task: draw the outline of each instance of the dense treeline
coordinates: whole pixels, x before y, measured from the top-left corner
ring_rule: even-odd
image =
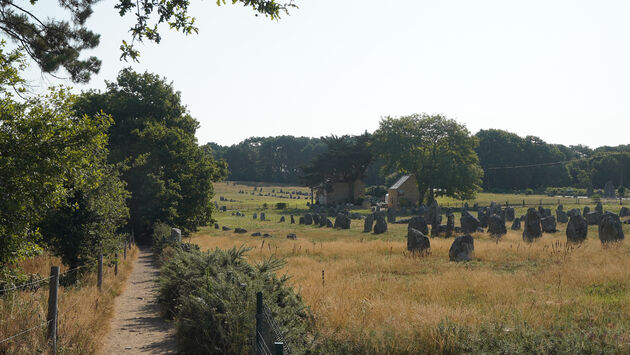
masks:
[[[226,160],[229,170],[228,179],[238,181],[272,182],[296,184],[300,182],[301,168],[307,165],[319,155],[328,152],[328,145],[320,138],[297,137],[286,135],[273,137],[252,137],[232,146],[221,146],[212,142],[202,146],[206,151],[211,153],[216,160]],[[376,161],[369,166],[365,178],[367,184],[374,185],[385,183],[380,171],[383,162]]]
[[[484,173],[482,186],[485,191],[509,191],[530,189],[543,189],[547,187],[569,187],[602,189],[609,180],[616,187],[627,185],[630,178],[630,145],[622,145],[614,147],[605,146],[593,149],[583,145],[569,146],[548,143],[535,136],[522,137],[510,132],[494,129],[482,130],[475,134],[478,144],[475,150]],[[291,183],[299,183],[300,167],[305,167],[320,155],[325,154],[328,150],[325,137],[315,138],[284,136],[275,137],[253,137],[231,146],[221,146],[214,143],[209,143],[203,147],[217,159],[223,159],[228,163],[230,180]],[[365,172],[364,179],[366,185],[386,185],[391,183],[398,172],[384,170],[384,161],[377,159],[370,164]],[[373,152],[376,158],[379,152]]]
[[[583,188],[604,188],[606,182],[610,181],[617,187],[628,184],[623,177],[628,177],[630,173],[630,145],[622,145],[615,147],[606,146],[593,149],[582,145],[574,146],[567,146],[547,143],[537,137],[532,136],[520,137],[516,134],[501,130],[490,129],[479,131],[476,135],[479,140],[477,151],[481,165],[484,171],[483,189],[491,191],[534,189],[548,187],[563,187],[567,186]]]

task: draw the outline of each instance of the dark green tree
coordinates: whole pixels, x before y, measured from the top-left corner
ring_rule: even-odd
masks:
[[[72,109],[74,98],[66,89],[52,88],[46,96],[25,96],[18,100],[14,98],[14,92],[25,92],[21,86],[23,82],[19,75],[24,66],[20,52],[5,53],[0,45],[0,197],[0,264],[12,263],[30,255],[38,249],[41,239],[37,225],[49,210],[66,206],[75,189],[90,190],[97,187],[105,173],[98,162],[106,152],[107,132],[112,118],[99,113],[89,116],[75,114]]]
[[[372,161],[372,153],[369,146],[371,136],[367,132],[362,135],[356,136],[348,136],[350,135],[338,136],[333,135],[326,137],[322,137],[321,141],[327,145],[327,151],[321,153],[312,159],[309,164],[302,168],[301,182],[312,189],[320,185],[326,188],[330,189],[334,183],[339,182],[349,183],[349,189],[354,195],[354,182],[365,174],[366,170]],[[351,195],[350,197],[352,201],[359,196]]]
[[[129,202],[130,222],[135,233],[146,235],[157,221],[182,228],[186,232],[193,231],[211,221],[213,188],[212,182],[223,179],[227,173],[225,162],[216,161],[205,151],[198,146],[195,134],[199,123],[188,114],[186,107],[182,104],[180,95],[166,79],[150,73],[140,74],[125,68],[119,74],[116,82],[108,82],[106,92],[91,91],[81,95],[75,106],[76,111],[90,115],[102,111],[112,115],[115,124],[109,129],[109,163],[127,165],[121,176],[131,194]]]
[[[38,16],[37,6],[40,0],[32,0],[25,2],[14,0],[0,0],[0,31],[7,37],[15,41],[39,66],[44,73],[55,73],[62,67],[69,73],[72,80],[76,82],[88,82],[92,74],[100,72],[101,60],[93,56],[81,60],[82,52],[99,46],[100,35],[93,32],[84,25],[93,12],[93,6],[102,0],[58,0],[58,5],[70,20]],[[131,37],[130,41],[123,40],[120,47],[123,59],[130,58],[136,61],[140,54],[135,46],[136,42],[150,41],[156,43],[160,43],[162,24],[187,35],[198,32],[194,17],[189,13],[190,0],[116,0],[113,5],[122,17],[130,15],[135,17],[130,29]],[[275,19],[288,12],[290,8],[295,6],[292,2],[280,3],[273,0],[232,0],[233,4],[239,3],[244,6],[252,8],[254,12]],[[225,4],[226,0],[218,0],[217,5]]]
[[[478,143],[476,137],[471,136],[465,126],[458,123],[441,115],[414,114],[397,118],[387,117],[381,120],[379,129],[374,133],[372,147],[373,151],[385,161],[386,170],[414,174],[417,181],[421,201],[433,199],[435,193],[462,199],[472,199],[480,188],[483,172],[480,166],[475,149]]]
[[[115,166],[106,164],[103,156],[101,162],[103,174],[99,182],[95,187],[87,188],[74,188],[66,203],[56,209],[50,209],[41,223],[39,229],[48,248],[56,255],[61,257],[63,262],[71,268],[96,260],[97,255],[101,251],[105,254],[112,254],[121,248],[126,234],[119,233],[130,215],[126,203],[129,194],[125,189],[125,185],[119,178],[119,172]]]

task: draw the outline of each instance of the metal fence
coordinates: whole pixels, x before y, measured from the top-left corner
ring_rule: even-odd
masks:
[[[263,295],[261,291],[256,294],[256,326],[253,346],[255,355],[276,355],[291,354],[291,350],[284,338],[284,335],[280,328],[273,318],[272,312],[263,302]]]

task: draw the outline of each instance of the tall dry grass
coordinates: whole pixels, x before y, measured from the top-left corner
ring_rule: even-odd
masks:
[[[58,352],[64,354],[94,354],[100,349],[103,336],[107,334],[113,311],[114,298],[120,294],[131,271],[133,263],[137,256],[137,248],[133,247],[127,254],[127,259],[123,261],[121,257],[117,276],[114,276],[113,266],[105,261],[103,291],[99,292],[96,286],[96,273],[87,271],[82,273],[77,284],[69,287],[60,286],[59,295]],[[46,321],[48,294],[48,287],[43,287],[35,291],[11,292],[0,298],[0,341],[27,329],[34,328],[33,330],[0,345],[0,354],[20,354],[49,353],[50,349],[46,339],[46,326],[37,327]],[[48,256],[40,256],[23,262],[21,266],[26,272],[49,276],[51,265],[61,265],[58,259]],[[61,273],[66,270],[62,266]]]
[[[444,340],[435,334],[444,321],[475,329],[498,322],[507,332],[525,325],[542,330],[559,330],[565,327],[594,327],[610,333],[622,332],[616,342],[629,350],[630,334],[624,332],[630,329],[630,246],[627,242],[604,248],[597,237],[596,228],[590,227],[588,239],[582,245],[567,245],[564,230],[567,224],[558,224],[559,233],[549,234],[532,244],[523,243],[520,231],[511,231],[498,241],[482,233],[475,234],[475,259],[466,263],[449,262],[448,251],[453,239],[431,238],[431,253],[424,257],[410,255],[406,250],[406,225],[390,225],[387,233],[379,236],[361,233],[363,221],[353,221],[351,230],[346,231],[277,222],[279,211],[269,210],[270,223],[232,216],[229,212],[218,215],[219,224],[247,228],[250,233],[243,235],[208,228],[193,236],[192,241],[204,249],[223,248],[244,245],[252,247],[248,258],[255,262],[271,256],[285,258],[288,263],[284,271],[292,277],[292,284],[299,290],[316,317],[317,329],[323,339],[352,344],[371,344],[363,351],[405,353],[440,349]],[[248,235],[255,230],[272,234],[273,238],[260,239]],[[297,233],[296,241],[285,239],[286,233]],[[624,225],[625,235],[630,235],[629,225]]]

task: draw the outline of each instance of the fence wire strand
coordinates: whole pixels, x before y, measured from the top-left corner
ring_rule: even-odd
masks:
[[[55,276],[49,276],[36,280],[27,282],[22,284],[7,288],[3,289],[0,289],[0,295],[4,294],[4,293],[16,290],[18,290],[26,288],[30,286],[36,285],[41,283],[46,282],[53,278]],[[62,273],[59,274],[59,277],[79,270],[88,266],[89,265],[82,265],[84,266],[79,266],[75,268],[67,270]]]
[[[34,330],[42,327],[47,325],[52,321],[50,320],[46,321],[45,321],[40,324],[30,328],[22,331],[14,335],[2,340],[0,340],[0,344],[4,343],[15,338]]]
[[[272,333],[272,338],[277,342],[282,342],[283,346],[284,354],[290,354],[291,350],[288,344],[284,338],[284,334],[282,332],[280,328],[273,318],[271,310],[265,305],[263,305],[263,310],[262,314],[265,321]]]

